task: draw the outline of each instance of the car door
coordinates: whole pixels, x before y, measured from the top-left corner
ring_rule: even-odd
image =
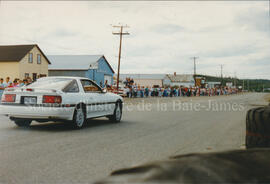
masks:
[[[63,99],[65,103],[66,104],[75,105],[79,103],[83,98],[82,99],[82,94],[83,94],[79,87],[78,83],[74,78],[68,85],[64,87],[63,91],[64,93],[64,97],[63,95],[64,99]]]
[[[87,118],[97,117],[99,116],[103,116],[107,114],[106,111],[106,103],[107,101],[105,97],[104,99],[104,94],[102,90],[97,84],[90,80],[84,79],[82,79],[81,82],[84,92],[84,103],[86,104],[87,108]]]

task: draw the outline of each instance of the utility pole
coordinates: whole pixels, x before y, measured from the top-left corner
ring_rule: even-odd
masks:
[[[235,75],[234,80],[234,84],[235,88],[237,88],[236,85],[237,87],[236,80],[236,72],[234,73]]]
[[[193,59],[194,63],[194,78],[196,75],[196,59],[198,59],[198,57],[194,57],[190,58]]]
[[[221,79],[223,79],[223,65],[221,63]]]
[[[223,65],[221,63],[220,67],[221,65],[221,87],[223,84]]]
[[[194,75],[195,87],[196,85],[196,59],[198,59],[198,57],[191,57],[192,60],[193,58],[194,64]]]
[[[111,26],[115,28],[120,28],[120,32],[113,32],[113,35],[120,35],[120,41],[119,50],[118,61],[118,65],[117,80],[117,93],[118,91],[119,87],[119,83],[120,67],[121,54],[122,44],[122,36],[125,35],[129,35],[129,33],[127,32],[123,32],[124,27],[125,28],[129,28],[128,27],[126,24],[125,26],[121,25],[114,25],[116,26]]]

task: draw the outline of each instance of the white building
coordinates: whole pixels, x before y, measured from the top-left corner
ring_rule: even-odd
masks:
[[[120,74],[120,81],[124,82],[127,79],[125,78],[130,78],[134,80],[134,84],[135,83],[138,85],[146,87],[161,86],[159,87],[163,86],[163,81],[166,75],[167,74]]]
[[[194,78],[192,74],[183,74],[179,75],[175,73],[173,75],[169,74],[166,75],[163,81],[163,84],[169,86],[182,86],[187,87],[194,86],[195,84]]]
[[[221,84],[221,82],[207,82],[206,85],[207,88],[215,88],[216,86],[220,86]]]

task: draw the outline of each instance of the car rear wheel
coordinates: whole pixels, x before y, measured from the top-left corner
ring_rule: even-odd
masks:
[[[83,108],[76,108],[74,114],[73,119],[73,123],[74,127],[79,129],[83,127],[85,123],[86,119],[85,110],[84,112]]]
[[[13,120],[16,125],[20,127],[29,127],[32,121],[33,120],[21,119],[15,119]]]
[[[122,117],[122,106],[121,102],[117,102],[115,107],[114,114],[108,117],[110,121],[115,122],[120,122]]]

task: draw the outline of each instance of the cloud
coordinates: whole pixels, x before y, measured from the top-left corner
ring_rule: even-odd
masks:
[[[184,27],[174,24],[159,24],[157,25],[156,25],[151,28],[152,30],[153,31],[157,33],[164,34],[171,34],[178,33],[182,31],[184,31]]]
[[[269,11],[270,11],[267,6],[264,8],[259,8],[261,9],[255,8],[249,8],[240,14],[239,13],[236,17],[235,15],[235,23],[241,27],[243,29],[252,29],[256,31],[267,32],[269,33],[270,26],[269,17]],[[269,34],[268,35],[269,37]]]
[[[50,35],[47,36],[56,37],[68,37],[79,36],[78,33],[71,31],[70,31],[66,29],[58,29],[48,34]]]
[[[15,44],[38,43],[46,54],[104,54],[114,68],[117,69],[117,59],[119,44],[119,36],[112,35],[112,31],[119,31],[112,28],[111,24],[126,23],[131,27],[125,30],[130,32],[131,36],[124,36],[123,43],[121,72],[126,73],[130,72],[135,73],[193,73],[193,63],[190,57],[199,56],[197,72],[212,75],[220,75],[220,64],[224,64],[224,74],[233,76],[236,71],[238,77],[253,78],[270,78],[269,72],[270,44],[268,5],[267,1],[252,2],[254,1],[242,1],[204,1],[200,2],[196,1],[162,2],[158,1],[144,2],[139,1],[125,2],[63,1],[26,1],[22,2],[2,1],[0,7],[0,44]]]
[[[209,56],[217,58],[225,58],[233,56],[247,56],[249,54],[257,52],[260,49],[255,46],[257,45],[250,45],[236,46],[230,45],[232,46],[225,49],[224,48],[220,49],[217,49],[210,53],[210,52],[203,53],[199,54],[203,57],[209,57]]]

